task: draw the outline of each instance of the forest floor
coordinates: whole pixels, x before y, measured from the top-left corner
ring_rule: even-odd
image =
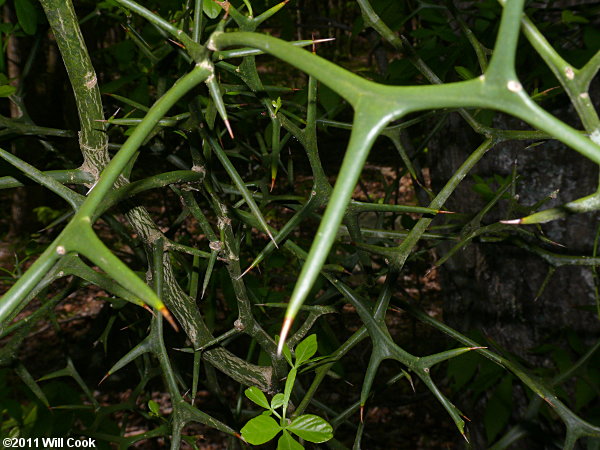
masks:
[[[153,399],[160,407],[161,416],[166,417],[171,412],[170,401],[159,380],[154,380],[138,398],[131,399],[138,379],[136,368],[126,368],[99,384],[109,367],[130,348],[135,339],[125,316],[118,317],[109,335],[105,334],[107,323],[112,313],[110,305],[105,301],[106,293],[92,286],[80,288],[57,305],[53,320],[38,323],[23,341],[18,353],[18,359],[36,379],[54,371],[64,368],[69,357],[100,406],[109,406],[133,400],[140,412],[148,411],[148,401]],[[425,387],[417,383],[414,387],[403,379],[390,386],[385,383],[403,369],[398,364],[383,362],[375,382],[375,393],[369,400],[364,414],[365,430],[362,440],[363,449],[431,449],[456,448],[462,438],[442,407]],[[332,377],[326,378],[316,398],[338,413],[358,400],[364,374],[370,355],[370,344],[363,342],[347,355],[340,367],[345,381]],[[394,341],[413,354],[425,354],[445,349],[446,344],[442,336],[417,322],[399,309],[391,308],[387,316],[388,326]],[[431,315],[441,319],[443,315],[439,296],[440,288],[435,271],[429,271],[428,262],[410,267],[401,280],[397,296],[421,306]],[[41,247],[53,233],[43,232],[32,237],[33,242],[26,242],[19,251],[20,263],[15,267],[14,253],[7,247],[2,263],[5,273],[0,282],[2,293],[32,261],[34,257],[24,260],[24,249]],[[396,175],[393,167],[367,166],[366,174],[355,193],[355,199],[373,201],[382,196],[383,182]],[[124,436],[142,434],[156,427],[160,420],[147,414],[118,411],[111,417]],[[231,445],[224,434],[200,425],[187,426],[183,433],[192,437],[200,449],[223,449]],[[353,307],[347,304],[339,309],[339,314],[325,317],[331,330],[344,330],[337,338],[341,340],[357,330],[361,324]],[[195,405],[205,412],[219,416],[222,405],[216,395],[205,388],[200,388]],[[335,438],[351,449],[360,418],[357,410],[336,432]],[[66,286],[65,280],[53,284],[49,291],[30,303],[18,317],[23,318],[40,307],[42,301]],[[224,377],[219,377],[226,404],[234,405],[240,392],[239,386]],[[152,215],[159,218],[173,214],[167,208],[172,199],[155,198],[149,203]],[[396,201],[409,202],[414,193],[408,178],[404,177],[398,189]],[[133,448],[145,449],[164,448],[167,444],[162,437],[138,442]],[[174,347],[181,346],[181,339],[169,330],[165,339]],[[22,385],[17,390],[20,402],[33,401]],[[348,280],[349,285],[360,286],[364,281],[359,273]],[[76,382],[62,377],[61,382],[77,390]],[[7,381],[14,386],[20,385],[20,380],[10,374]],[[187,360],[172,352],[178,364],[190,364]],[[435,374],[444,389],[444,369]],[[81,405],[90,405],[90,400],[80,393]],[[235,341],[230,349],[235,353],[244,351],[243,345],[237,350]],[[61,407],[59,395],[51,407]],[[223,298],[215,298],[220,305],[227,308]],[[226,319],[226,313],[222,312],[217,321]],[[74,426],[82,425],[75,419]],[[184,443],[182,448],[193,448]],[[120,248],[124,255],[128,250]]]

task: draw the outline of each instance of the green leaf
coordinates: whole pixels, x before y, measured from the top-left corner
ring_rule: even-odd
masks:
[[[18,21],[20,25],[25,33],[31,35],[35,34],[37,27],[37,12],[35,7],[31,0],[15,0],[15,8]]]
[[[475,352],[461,355],[460,357],[451,359],[448,363],[447,374],[448,377],[454,380],[452,388],[457,390],[461,388],[475,375],[481,358]]]
[[[293,366],[292,357],[291,352],[288,345],[286,344],[284,344],[283,350],[282,352],[285,358],[289,364]]]
[[[35,214],[38,221],[45,225],[49,223],[57,218],[62,215],[62,211],[52,209],[52,208],[45,206],[41,206],[32,209]]]
[[[296,348],[295,353],[296,360],[295,364],[296,368],[311,358],[316,352],[318,348],[317,341],[317,336],[314,334],[312,334],[299,343]]]
[[[251,386],[245,390],[246,397],[256,404],[266,409],[270,409],[268,401],[265,395],[261,390],[254,386]]]
[[[325,420],[318,416],[310,414],[306,414],[300,416],[293,420],[291,424],[286,427],[286,429],[294,433],[303,439],[315,443],[321,443],[330,440],[333,436],[333,427]]]
[[[292,368],[288,374],[285,385],[284,392],[284,406],[285,404],[286,406],[289,401],[290,397],[295,381],[297,373],[297,369],[296,368]]]
[[[221,11],[221,7],[216,3],[212,0],[203,0],[203,10],[206,15],[211,19],[215,19],[219,14]]]
[[[594,389],[586,380],[580,378],[576,380],[575,391],[575,410],[578,411],[583,407],[588,404],[597,397],[596,391]]]
[[[569,10],[563,10],[561,16],[561,18],[562,22],[567,23],[589,23],[589,20],[584,17],[576,15],[571,11]]]
[[[274,114],[277,114],[282,105],[281,97],[279,97],[278,96],[277,101],[272,101],[272,105],[274,109],[275,109]]]
[[[507,424],[511,415],[512,409],[512,376],[507,376],[502,379],[494,393],[488,402],[484,415],[484,423],[488,442],[492,442],[498,434]]]
[[[284,405],[285,403],[285,397],[283,393],[278,393],[272,398],[271,403],[271,409],[276,409]]]
[[[152,416],[160,416],[160,406],[157,402],[153,400],[149,400],[148,402],[148,406]]]
[[[9,85],[4,85],[0,86],[0,97],[7,97],[11,95],[16,91],[16,87]]]
[[[271,416],[260,415],[250,420],[241,430],[242,438],[247,442],[253,445],[261,445],[273,439],[282,428]]]
[[[301,444],[296,441],[286,430],[283,430],[283,435],[279,438],[278,443],[277,450],[302,450],[305,448]]]
[[[560,372],[564,372],[568,370],[573,364],[570,354],[564,349],[560,348],[556,348],[552,353],[552,358]]]

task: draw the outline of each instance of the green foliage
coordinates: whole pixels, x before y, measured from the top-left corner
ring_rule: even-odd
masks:
[[[34,3],[30,0],[15,0],[15,9],[18,21],[19,24],[25,33],[31,35],[35,34],[37,27],[38,20],[37,15],[37,10]]]
[[[289,347],[285,347],[284,353],[287,361],[292,367],[287,376],[284,392],[276,394],[272,399],[270,405],[264,393],[255,387],[250,387],[245,390],[246,397],[259,406],[266,410],[260,415],[248,421],[241,430],[242,438],[247,442],[254,445],[260,445],[270,441],[282,431],[282,435],[278,441],[278,449],[301,449],[305,448],[293,438],[290,433],[294,434],[304,440],[315,443],[323,443],[333,438],[333,428],[327,421],[317,415],[309,414],[303,414],[295,417],[291,420],[286,417],[286,413],[298,371],[302,365],[306,365],[319,359],[311,359],[317,351],[317,336],[312,334],[299,343],[295,349],[293,361]],[[270,416],[274,415],[279,419],[279,423]],[[275,411],[282,408],[282,414]]]
[[[27,63],[16,87],[2,74],[0,92],[24,112],[21,118],[0,116],[1,158],[28,180],[53,192],[70,210],[59,217],[65,206],[45,205],[33,211],[48,228],[38,259],[22,274],[23,263],[6,272],[12,285],[0,301],[0,361],[19,375],[31,401],[5,396],[2,431],[8,434],[79,431],[125,449],[144,439],[168,438],[175,449],[185,440],[197,446],[185,427],[193,421],[222,432],[229,439],[239,439],[242,394],[266,411],[246,422],[240,438],[257,446],[278,437],[278,449],[303,448],[297,439],[341,447],[339,428],[363,416],[374,392],[404,379],[413,390],[429,391],[465,437],[464,415],[445,390],[437,366],[447,363],[451,388],[486,402],[482,421],[488,443],[508,446],[529,433],[518,421],[563,422],[567,429],[564,448],[572,448],[581,437],[600,437],[594,414],[598,369],[595,345],[584,344],[571,337],[569,351],[553,346],[546,352],[555,364],[551,371],[525,367],[506,353],[489,350],[482,335],[473,340],[398,298],[408,265],[442,264],[476,238],[522,247],[548,261],[550,277],[557,267],[600,264],[597,255],[559,255],[539,247],[549,239],[518,224],[535,224],[600,209],[598,191],[557,208],[543,209],[547,197],[532,205],[520,205],[515,195],[517,171],[507,177],[472,178],[486,205],[472,214],[457,214],[446,228],[432,223],[456,188],[487,152],[504,141],[557,139],[595,163],[600,163],[599,119],[587,91],[600,66],[597,34],[590,13],[562,10],[560,21],[581,43],[576,65],[562,49],[568,38],[541,22],[541,30],[524,13],[522,0],[476,2],[463,11],[446,4],[356,0],[342,3],[361,11],[351,33],[357,40],[365,29],[394,49],[394,59],[378,73],[365,66],[346,69],[320,56],[328,51],[313,40],[290,42],[274,37],[278,28],[289,35],[294,22],[285,2],[144,1],[122,0],[75,4],[85,17],[76,16],[70,0],[40,0],[66,66],[79,118],[78,131],[37,126],[24,98],[35,95]],[[90,386],[91,380],[81,375],[70,357],[62,369],[33,378],[22,365],[19,347],[38,323],[47,322],[60,329],[55,307],[88,283],[105,291],[112,308],[97,342],[120,354],[102,381],[131,365],[135,385],[129,402],[102,407]],[[439,192],[432,191],[421,171],[432,138],[443,126],[448,110],[456,110],[480,141]],[[343,397],[345,411],[319,401],[325,377],[349,373],[348,355],[365,338],[372,344],[360,391]],[[421,322],[450,336],[447,350],[428,348],[418,355],[406,350],[419,346],[396,338],[389,322],[390,301]],[[365,192],[366,200],[357,200],[354,187],[365,180],[367,157],[380,134],[397,154],[392,182],[383,177],[381,192]],[[14,0],[17,24],[2,24],[3,37],[33,35],[36,43],[46,38],[40,12],[32,0]],[[573,128],[543,109],[557,83],[572,103],[584,129]],[[150,424],[144,434],[129,437],[110,417],[114,413],[134,412]],[[215,418],[194,402],[201,387],[217,395],[227,413]],[[349,304],[359,326],[335,331],[325,316],[341,310]],[[492,126],[496,110],[528,122],[532,130],[503,130]],[[526,417],[518,417],[512,405],[516,385],[528,387],[532,401]],[[173,410],[168,415],[149,395],[159,374]],[[77,386],[77,394],[49,395],[45,390],[63,376]],[[423,203],[401,203],[397,193],[405,175]],[[502,199],[510,204],[510,216],[501,223],[483,222]],[[388,383],[378,383],[381,364],[390,358],[401,368]],[[225,374],[228,383],[240,385],[238,398],[227,398],[215,369]],[[69,411],[63,422],[48,423],[45,404]],[[428,258],[439,241],[453,241],[453,248],[432,262]],[[336,145],[349,139],[339,172],[327,161],[342,155]],[[120,327],[128,329],[129,348],[116,347]],[[353,445],[358,449],[368,424],[360,420]],[[0,180],[6,189],[26,183],[15,175]],[[318,346],[316,332],[332,354],[315,358]],[[89,52],[80,30],[89,26],[89,40],[99,45]],[[534,55],[543,61],[535,71],[522,71]],[[39,160],[22,145],[25,138],[44,155]],[[287,63],[309,76],[290,75],[280,62]],[[308,388],[300,385],[308,368],[315,373]],[[39,59],[37,43],[27,58],[33,63]],[[74,159],[67,149],[76,145],[82,154]],[[178,334],[162,329],[165,318]],[[69,276],[68,285],[54,283]],[[305,413],[309,406],[321,415]]]
[[[43,224],[48,224],[59,217],[62,214],[61,211],[55,210],[49,207],[45,206],[39,206],[41,207],[34,208],[33,211],[37,216],[37,220]]]

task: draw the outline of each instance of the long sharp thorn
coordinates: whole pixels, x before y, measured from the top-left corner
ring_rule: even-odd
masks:
[[[100,381],[99,380],[98,386],[99,386],[111,375],[110,373],[106,373]]]
[[[238,280],[242,278],[255,267],[255,264],[251,264],[241,275],[237,278]]]
[[[280,337],[277,349],[277,356],[280,357],[282,353],[288,333],[289,333],[291,326],[293,322],[293,318],[287,316],[284,320],[280,334]]]
[[[326,42],[333,41],[337,38],[322,38],[324,39],[319,39],[313,40],[313,44],[323,43]]]
[[[522,219],[513,219],[511,220],[501,220],[500,223],[512,225],[517,225],[522,223]]]
[[[276,179],[273,177],[272,176],[270,188],[270,192],[272,192],[274,188]]]
[[[364,405],[360,405],[360,422],[363,423],[364,423]]]
[[[169,41],[175,45],[181,47],[179,48],[185,49],[186,47],[182,44],[174,40],[169,38],[168,41]]]
[[[226,117],[224,120],[224,122],[226,127],[231,138],[232,139],[234,139],[234,135],[229,121]]]
[[[413,393],[417,394],[416,393],[416,390],[414,384],[412,380],[412,378],[408,378],[410,385],[413,391]]]
[[[269,237],[273,243],[276,248],[279,249],[279,247],[271,232],[268,230],[266,230]]]
[[[165,306],[162,306],[159,310],[164,317],[175,331],[178,333],[179,329],[171,314]]]

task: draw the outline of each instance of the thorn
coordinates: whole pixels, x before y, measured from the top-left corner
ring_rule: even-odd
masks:
[[[256,266],[253,262],[236,280],[238,280],[242,278]]]
[[[174,44],[178,46],[183,49],[187,48],[182,44],[174,40],[169,38],[168,41],[169,41]]]
[[[470,418],[465,415],[461,413],[461,415],[466,421],[471,422],[472,422]]]
[[[500,223],[512,225],[517,225],[521,224],[523,219],[513,219],[511,220],[501,220]]]
[[[279,249],[279,247],[272,234],[268,229],[267,232],[267,233],[270,238],[274,244],[277,249]]]
[[[470,442],[467,437],[465,433],[463,432],[461,432],[462,435],[465,440],[469,445],[470,443]]]
[[[108,371],[104,376],[99,382],[97,386],[99,386],[111,375]]]
[[[148,311],[154,316],[155,316],[154,310],[147,305],[145,304],[143,304],[142,307]]]
[[[224,120],[224,122],[226,127],[231,138],[232,139],[234,139],[234,135],[229,121],[226,117]]]
[[[558,242],[552,240],[546,237],[545,237],[548,241],[550,243],[553,245],[563,248],[566,248],[566,246]]]
[[[468,350],[473,350],[484,349],[488,349],[488,347],[484,346],[481,346],[477,347],[469,347]]]
[[[360,422],[363,423],[364,423],[364,405],[360,405]]]
[[[277,352],[277,356],[280,357],[288,334],[290,330],[291,326],[293,322],[293,318],[287,316],[284,320],[280,334],[280,338],[278,343]]]
[[[409,382],[409,384],[410,384],[413,391],[413,393],[417,394],[416,393],[416,391],[412,378],[408,378]]]
[[[456,214],[456,212],[443,210],[438,210],[437,213],[440,214]]]
[[[173,329],[178,333],[179,329],[171,314],[165,306],[163,305],[159,310],[165,318],[169,323]]]
[[[270,192],[272,192],[274,188],[276,179],[274,178],[276,177],[272,177],[271,182],[270,188]]]
[[[315,40],[315,36],[313,32],[312,36],[311,36],[313,41],[312,46],[312,53],[315,54],[316,54],[316,43],[314,42]]]
[[[314,40],[313,44],[317,44],[332,41],[333,41],[337,38],[325,38],[321,39],[318,39]]]

